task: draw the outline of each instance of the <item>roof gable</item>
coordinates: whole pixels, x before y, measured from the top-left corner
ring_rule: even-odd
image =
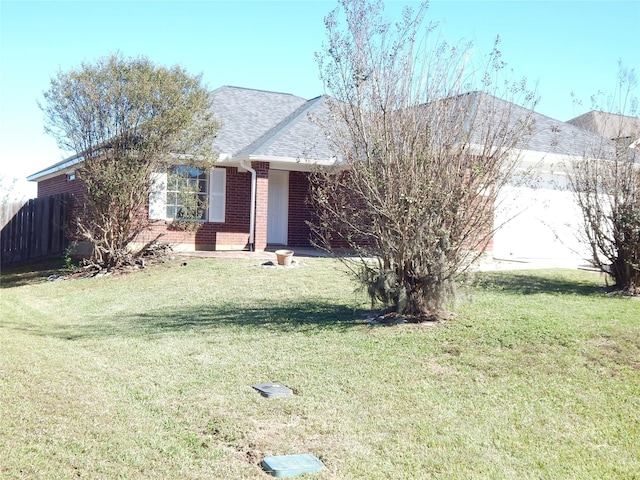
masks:
[[[599,111],[591,111],[567,121],[567,123],[609,139],[615,139],[619,138],[630,137],[636,141],[640,136],[640,118],[615,114]]]
[[[235,156],[242,150],[262,136],[307,102],[305,99],[289,94],[227,86],[213,90],[213,108],[215,118],[222,122],[213,145],[220,153]]]
[[[327,97],[321,96],[308,101],[255,141],[239,152],[239,156],[248,155],[295,158],[297,159],[326,160],[333,156],[325,131],[312,119],[325,117],[330,113],[327,104]]]

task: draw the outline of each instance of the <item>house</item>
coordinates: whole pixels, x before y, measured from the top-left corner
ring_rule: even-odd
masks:
[[[608,159],[614,154],[616,146],[636,162],[640,164],[640,122],[639,118],[592,111],[564,123],[539,114],[534,114],[535,128],[528,145],[522,153],[522,163],[534,169],[536,185],[532,187],[520,186],[504,193],[513,197],[506,210],[495,209],[496,225],[512,218],[504,227],[495,233],[493,253],[495,257],[526,260],[530,258],[567,259],[577,259],[591,258],[591,254],[579,237],[583,233],[582,214],[568,185],[567,169],[575,162],[579,162],[587,156],[600,155],[607,149],[611,150],[603,156]]]
[[[308,100],[288,94],[225,86],[212,92],[215,115],[222,123],[214,143],[219,159],[211,173],[175,166],[174,173],[189,176],[199,184],[201,194],[209,204],[200,228],[193,232],[172,228],[172,218],[176,211],[176,205],[171,203],[171,185],[167,184],[166,173],[159,173],[155,183],[161,188],[150,197],[149,216],[152,221],[150,230],[143,233],[138,240],[143,243],[163,233],[162,240],[172,243],[180,250],[264,250],[268,245],[310,246],[310,232],[305,220],[312,218],[306,199],[309,188],[309,173],[318,165],[331,163],[332,156],[322,130],[310,120],[309,116],[326,108],[324,96]],[[80,203],[83,195],[81,182],[75,177],[75,168],[82,159],[71,157],[32,175],[27,179],[38,183],[38,197],[63,192],[71,192]]]
[[[604,138],[616,141],[620,147],[624,148],[628,147],[636,151],[640,150],[640,118],[630,116],[615,114],[599,111],[591,111],[567,121],[567,123],[596,134]]]
[[[521,261],[540,259],[577,261],[591,257],[580,237],[583,231],[582,214],[571,191],[567,172],[573,163],[581,161],[594,145],[602,144],[602,137],[578,126],[556,120],[536,112],[533,115],[533,130],[528,142],[519,152],[521,169],[530,173],[529,184],[514,185],[501,190],[501,200],[495,209],[494,224],[502,227],[495,232],[493,242],[493,257]],[[517,106],[511,110],[515,117],[524,116],[527,111]]]
[[[213,110],[222,124],[214,144],[220,158],[210,173],[175,166],[174,173],[187,176],[198,184],[202,197],[209,203],[200,228],[194,232],[172,229],[172,218],[177,208],[166,173],[158,172],[156,181],[160,188],[150,198],[148,213],[153,222],[150,230],[142,234],[139,241],[145,242],[163,233],[163,239],[184,250],[234,250],[241,249],[264,250],[268,245],[311,246],[310,230],[306,222],[314,217],[307,202],[310,172],[319,165],[331,165],[335,158],[325,134],[309,117],[328,114],[327,99],[322,96],[309,100],[288,94],[225,86],[213,91]],[[575,235],[580,227],[580,214],[568,186],[564,167],[568,161],[582,158],[586,145],[600,137],[579,127],[534,113],[534,129],[528,144],[519,151],[522,169],[533,171],[536,185],[513,185],[504,189],[494,213],[494,225],[502,227],[494,235],[491,249],[495,257],[518,260],[537,258],[584,258],[587,254]],[[27,179],[38,182],[38,197],[66,191],[72,193],[81,201],[83,188],[73,172],[80,160],[72,157],[32,175]],[[529,112],[523,108],[502,102],[509,107],[515,121]]]

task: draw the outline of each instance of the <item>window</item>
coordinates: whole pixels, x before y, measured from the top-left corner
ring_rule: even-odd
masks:
[[[153,220],[188,220],[192,219],[223,223],[225,219],[226,187],[226,168],[214,168],[208,174],[202,170],[184,165],[170,167],[166,172],[152,174],[152,187],[149,199],[149,218]]]
[[[168,168],[167,181],[166,212],[166,218],[173,219],[204,220],[206,217],[207,195],[207,176],[205,172],[197,168],[183,165]]]

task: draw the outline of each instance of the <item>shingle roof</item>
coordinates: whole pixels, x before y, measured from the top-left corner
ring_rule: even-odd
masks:
[[[309,117],[324,118],[329,114],[326,95],[309,100],[289,94],[228,86],[224,86],[212,91],[214,116],[222,123],[213,143],[218,152],[232,157],[247,156],[317,160],[327,160],[333,156],[329,142],[321,128]],[[564,155],[582,156],[589,144],[602,139],[590,132],[571,124],[555,120],[538,113],[533,113],[534,131],[524,149]],[[470,105],[482,98],[490,98],[494,108],[509,109],[511,122],[516,122],[530,114],[528,110],[508,102],[476,92],[463,95]],[[28,177],[29,180],[38,180],[62,170],[80,161],[77,157],[70,157]]]
[[[589,147],[600,144],[601,138],[587,131],[564,122],[559,121],[538,113],[534,113],[534,131],[529,141],[528,148],[530,150],[574,156],[583,156]]]
[[[590,132],[572,125],[529,110],[518,105],[480,92],[472,92],[477,97],[476,102],[482,98],[499,112],[504,111],[509,112],[509,122],[513,124],[531,115],[532,131],[525,144],[518,146],[523,149],[538,152],[574,156],[583,156],[589,147],[601,143],[602,138]]]
[[[567,123],[589,131],[609,139],[614,139],[622,137],[631,137],[636,141],[640,136],[640,118],[629,116],[620,115],[598,111],[591,111],[567,121]]]
[[[328,114],[328,109],[325,96],[320,96],[308,101],[255,141],[240,151],[238,155],[253,155],[279,157],[286,157],[300,159],[325,160],[333,156],[325,134],[319,125],[314,122],[313,117],[323,117]]]
[[[222,125],[213,144],[220,153],[235,155],[262,136],[288,116],[306,103],[305,99],[289,94],[264,91],[229,86],[225,86],[214,90],[213,95],[213,105],[214,117],[220,120]]]

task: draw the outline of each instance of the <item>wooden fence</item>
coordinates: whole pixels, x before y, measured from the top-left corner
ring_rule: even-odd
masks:
[[[67,194],[60,194],[29,200],[18,209],[13,205],[2,206],[0,240],[1,254],[0,261],[2,266],[13,265],[39,259],[63,254],[68,242],[65,234],[66,230],[69,208],[69,198]]]

